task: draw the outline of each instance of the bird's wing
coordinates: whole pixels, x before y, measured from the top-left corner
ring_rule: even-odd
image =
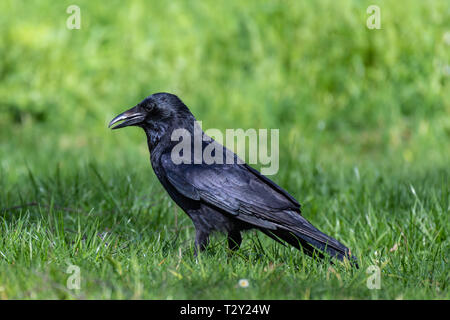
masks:
[[[289,225],[299,220],[296,216],[300,216],[300,204],[290,195],[280,187],[254,169],[245,164],[174,164],[171,159],[170,153],[162,154],[161,163],[168,180],[175,189],[186,197],[198,201],[202,201],[221,209],[239,219],[258,226],[273,229],[280,225]]]
[[[166,153],[161,156],[161,164],[169,182],[175,189],[186,197],[196,201],[202,201],[209,205],[222,210],[240,220],[259,228],[268,235],[274,238],[278,237],[294,246],[298,247],[299,241],[311,254],[312,250],[308,244],[341,259],[349,256],[349,250],[341,243],[317,229],[300,214],[300,206],[296,200],[280,187],[257,171],[245,164],[181,164],[177,165],[172,162],[170,154]]]

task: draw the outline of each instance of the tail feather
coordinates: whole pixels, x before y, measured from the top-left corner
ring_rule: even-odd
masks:
[[[352,256],[349,249],[335,239],[325,234],[304,219],[303,223],[299,226],[297,225],[270,231],[266,230],[261,230],[267,235],[280,243],[280,239],[311,256],[315,255],[322,259],[325,258],[324,252],[325,253],[342,261],[346,258],[357,268],[359,268],[356,257]]]

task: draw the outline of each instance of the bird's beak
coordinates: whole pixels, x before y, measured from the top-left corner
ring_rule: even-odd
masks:
[[[113,129],[117,129],[129,126],[136,125],[144,121],[145,117],[145,114],[140,110],[139,110],[138,106],[136,106],[120,114],[111,120],[108,127],[109,128],[116,123],[125,120],[125,121],[119,124],[114,127],[111,128]]]

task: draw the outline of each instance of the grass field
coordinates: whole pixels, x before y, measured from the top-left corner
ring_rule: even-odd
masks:
[[[425,1],[172,1],[99,2],[77,1],[81,11],[81,30],[66,29],[68,1],[19,2],[10,0],[0,2],[0,185],[0,299],[449,299],[450,119],[450,5],[447,0]],[[170,199],[152,173],[144,133],[135,127],[112,132],[106,125],[116,114],[132,106],[151,93],[162,91],[177,93],[206,128],[269,128],[280,129],[280,172],[270,177],[301,202],[304,216],[323,231],[345,243],[360,260],[358,271],[344,264],[331,265],[310,258],[254,232],[245,233],[242,249],[230,256],[224,235],[216,235],[205,253],[194,259],[192,250],[195,231],[189,219]],[[373,3],[381,8],[381,30],[368,30],[366,8]],[[374,265],[381,269],[381,289],[369,290],[367,268]],[[80,267],[81,289],[67,288],[69,265]],[[249,280],[248,288],[238,286],[240,278]]]

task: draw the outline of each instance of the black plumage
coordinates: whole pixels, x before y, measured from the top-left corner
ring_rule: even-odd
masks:
[[[256,228],[280,243],[285,242],[311,255],[315,252],[321,258],[325,252],[331,256],[342,260],[346,257],[356,264],[356,259],[350,254],[349,249],[338,241],[318,230],[301,215],[300,205],[289,193],[245,163],[229,150],[221,146],[225,159],[227,154],[234,159],[233,163],[216,163],[208,164],[201,158],[199,163],[194,162],[195,150],[192,142],[191,163],[175,164],[171,156],[172,149],[180,141],[172,141],[172,133],[177,129],[183,129],[194,135],[195,118],[186,106],[177,96],[166,93],[157,93],[148,97],[136,106],[114,118],[109,125],[125,120],[112,129],[116,129],[132,125],[141,127],[146,132],[151,164],[157,177],[170,196],[186,213],[192,220],[196,231],[195,250],[203,250],[207,244],[210,234],[214,231],[220,231],[228,234],[229,249],[238,249],[242,241],[241,231]],[[202,149],[217,141],[210,139],[202,142]]]

